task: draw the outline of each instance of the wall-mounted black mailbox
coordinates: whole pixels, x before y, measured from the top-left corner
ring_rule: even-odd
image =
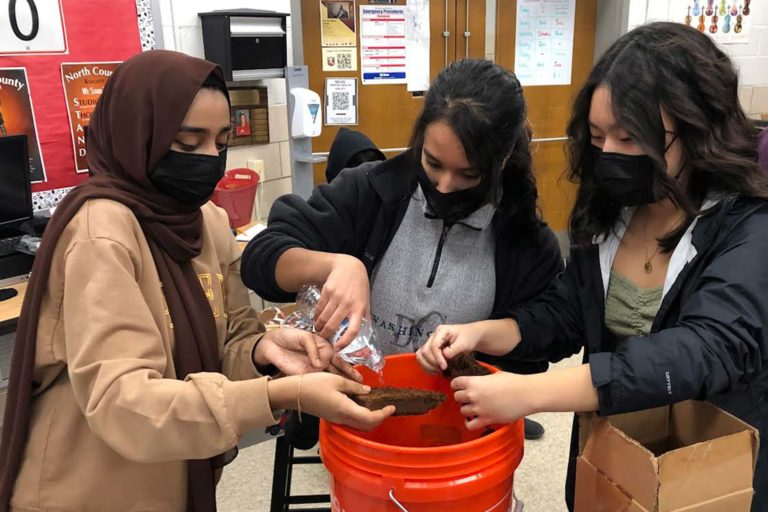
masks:
[[[287,39],[286,20],[289,15],[285,13],[252,9],[235,9],[198,13],[202,20],[204,49],[206,59],[221,65],[227,81],[249,80],[282,77],[287,64]]]

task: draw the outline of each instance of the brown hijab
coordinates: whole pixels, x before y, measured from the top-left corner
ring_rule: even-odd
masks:
[[[101,198],[110,199],[124,204],[134,212],[146,237],[161,279],[175,333],[177,378],[182,379],[190,372],[220,372],[214,317],[190,261],[199,254],[202,246],[202,214],[200,209],[186,206],[155,190],[146,176],[168,151],[193,100],[205,80],[212,74],[224,83],[221,71],[215,64],[179,53],[156,50],[137,55],[122,64],[108,81],[91,119],[87,140],[88,159],[92,177],[69,193],[58,207],[47,228],[35,260],[18,324],[12,361],[0,450],[0,512],[7,510],[18,470],[24,454],[33,393],[37,384],[33,380],[38,319],[57,242],[68,223],[87,200]],[[218,458],[188,461],[188,511],[207,512],[216,510],[214,472]]]

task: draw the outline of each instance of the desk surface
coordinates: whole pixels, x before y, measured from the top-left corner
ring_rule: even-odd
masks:
[[[8,300],[0,302],[0,325],[17,319],[20,313],[22,304],[27,286],[26,281],[9,287],[18,289],[18,295]],[[245,226],[237,228],[238,233],[243,232],[255,224],[257,222],[253,222]],[[246,243],[242,241],[239,245],[244,249]]]
[[[8,287],[16,289],[19,292],[17,296],[7,300],[0,302],[0,324],[17,319],[20,313],[21,307],[24,297],[25,292],[28,284],[24,282]]]

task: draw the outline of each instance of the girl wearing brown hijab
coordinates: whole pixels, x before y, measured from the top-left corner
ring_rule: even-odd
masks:
[[[49,224],[35,262],[18,325],[0,448],[0,511],[215,511],[215,474],[246,431],[276,423],[278,409],[296,408],[359,428],[372,428],[394,411],[372,412],[356,405],[346,395],[366,392],[366,387],[336,375],[316,371],[328,366],[334,352],[327,342],[306,332],[286,329],[264,333],[240,281],[238,248],[229,231],[225,213],[207,202],[225,167],[225,152],[230,131],[229,102],[221,72],[214,64],[174,52],[156,51],[140,54],[121,65],[107,84],[91,120],[87,143],[91,178],[68,194]],[[261,378],[261,371],[273,364],[286,374],[307,374],[276,379]]]

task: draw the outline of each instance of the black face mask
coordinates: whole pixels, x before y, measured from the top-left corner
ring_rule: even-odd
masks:
[[[619,153],[603,152],[599,147],[591,146],[593,154],[594,170],[598,186],[614,201],[621,206],[639,206],[653,203],[659,200],[654,191],[654,183],[655,167],[653,159],[647,155],[631,155]],[[664,150],[665,153],[676,139],[676,134]]]
[[[486,200],[486,188],[482,182],[476,186],[471,188],[448,193],[441,193],[429,179],[420,163],[417,167],[417,178],[428,204],[435,216],[450,224],[467,217],[482,206]]]
[[[201,206],[210,199],[218,182],[220,181],[224,174],[226,155],[215,156],[187,153],[170,150],[148,175],[150,181],[158,191],[184,204],[195,207]]]

